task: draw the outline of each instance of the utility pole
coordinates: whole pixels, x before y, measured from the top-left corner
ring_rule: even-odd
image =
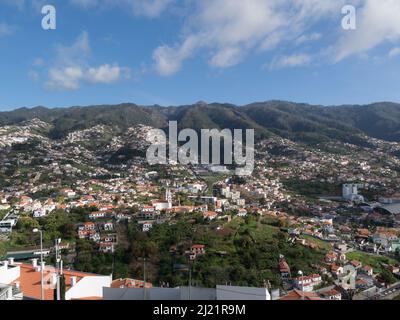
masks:
[[[304,294],[304,290],[303,292],[304,288],[303,279],[302,280],[303,276],[303,272],[301,271],[298,272],[299,278],[299,280],[301,284],[301,300],[305,300]]]
[[[191,299],[191,294],[192,278],[192,266],[193,265],[189,264],[189,302]]]
[[[188,261],[189,269],[189,302],[191,299],[191,294],[192,278],[192,267],[194,263],[195,262]],[[192,249],[193,246],[193,239],[192,237],[190,243]]]
[[[61,239],[56,239],[55,241],[56,259],[56,276],[57,280],[56,284],[57,300],[59,301],[61,300],[60,283],[60,272],[61,260],[59,246]]]
[[[43,231],[40,229],[36,228],[32,231],[35,233],[39,233],[40,235],[40,261],[41,279],[41,299],[42,301],[45,300],[44,293],[44,270],[43,251]]]

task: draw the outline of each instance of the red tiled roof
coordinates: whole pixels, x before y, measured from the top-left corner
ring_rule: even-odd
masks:
[[[285,296],[279,299],[280,300],[324,300],[321,298],[316,294],[312,292],[303,292],[298,290],[294,290]]]
[[[193,245],[192,248],[195,249],[204,249],[205,247],[205,245]]]
[[[368,229],[360,229],[356,230],[358,231],[358,236],[368,237],[370,233]]]
[[[282,260],[279,262],[279,266],[280,272],[290,272],[290,268],[286,261]]]
[[[325,291],[320,294],[327,297],[339,295],[341,293],[334,289],[330,289],[332,290]]]
[[[32,265],[24,264],[20,265],[20,277],[13,283],[20,282],[20,288],[24,296],[33,299],[41,300],[41,271],[37,272]],[[66,286],[66,292],[71,288],[71,277],[76,277],[78,282],[83,278],[89,276],[95,276],[94,274],[90,274],[76,271],[63,270]],[[54,290],[50,288],[44,290],[45,300],[54,300]],[[46,287],[46,279],[49,281],[51,274],[55,269],[51,270],[53,271],[47,270],[44,271],[44,281]]]
[[[362,265],[360,264],[362,263],[356,260],[352,260],[350,263],[355,267]]]
[[[204,217],[213,217],[217,216],[217,213],[212,211],[208,211],[204,213]]]
[[[332,264],[331,267],[331,271],[334,272],[338,272],[339,268],[341,268],[341,266],[334,264]]]

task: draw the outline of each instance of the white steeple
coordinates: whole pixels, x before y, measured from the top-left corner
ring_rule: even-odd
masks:
[[[172,195],[170,190],[168,186],[167,185],[165,196],[165,201],[167,201],[170,206],[171,208],[172,206]]]

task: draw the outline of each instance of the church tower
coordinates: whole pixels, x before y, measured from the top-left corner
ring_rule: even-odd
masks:
[[[172,194],[168,186],[166,189],[165,197],[165,201],[168,202],[170,209],[172,206]]]

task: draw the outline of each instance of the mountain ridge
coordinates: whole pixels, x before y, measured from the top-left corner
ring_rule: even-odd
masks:
[[[256,102],[240,106],[228,103],[207,103],[202,101],[192,105],[172,106],[165,107],[157,105],[149,106],[142,106],[132,103],[124,103],[113,105],[74,106],[67,108],[50,108],[39,106],[32,108],[21,108],[11,111],[0,112],[0,126],[13,125],[36,118],[53,125],[50,135],[51,138],[65,137],[70,131],[87,129],[99,125],[111,125],[123,130],[136,125],[141,124],[163,129],[168,128],[168,121],[177,121],[180,128],[192,128],[196,130],[213,128],[224,129],[246,129],[253,128],[258,136],[268,136],[272,134],[297,141],[308,143],[318,143],[332,139],[355,144],[364,144],[363,135],[388,141],[400,142],[400,104],[389,102],[379,102],[366,105],[352,105],[330,106],[314,105],[276,100],[261,102]]]

